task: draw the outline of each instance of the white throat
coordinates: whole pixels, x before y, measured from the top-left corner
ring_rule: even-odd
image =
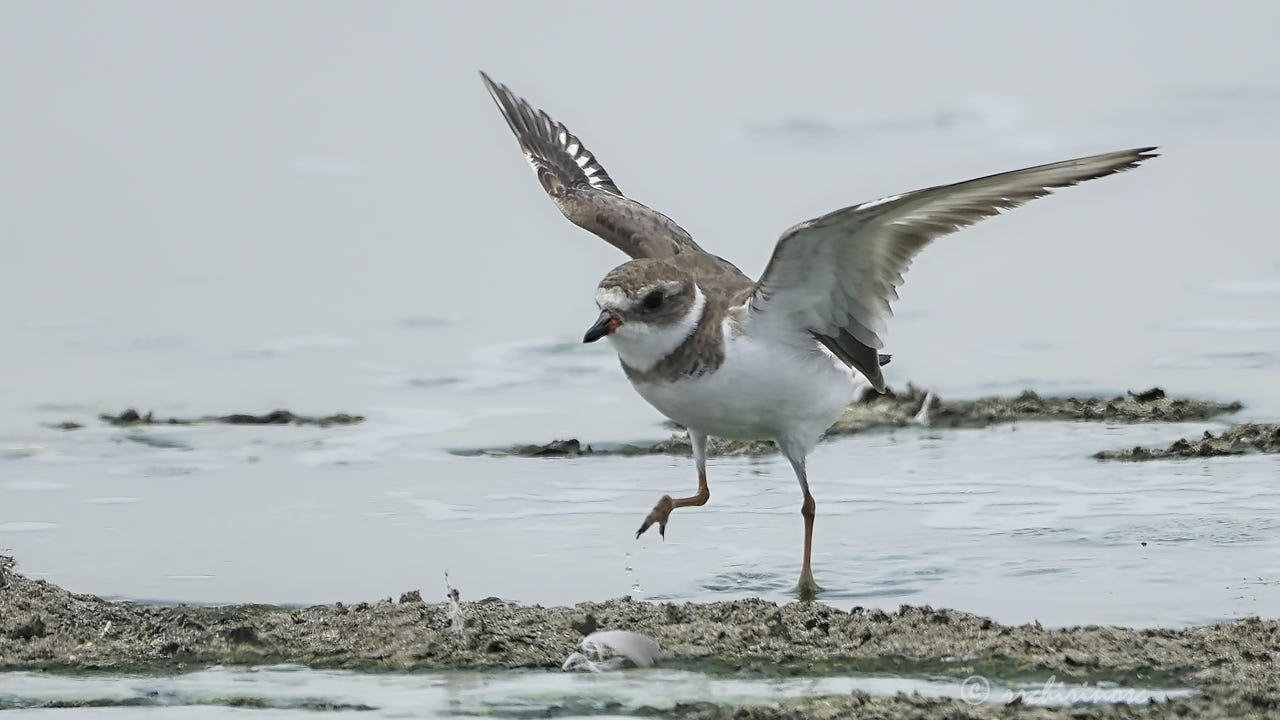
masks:
[[[706,304],[706,297],[695,284],[695,299],[688,312],[672,325],[661,325],[633,321],[622,323],[616,331],[608,336],[621,360],[628,366],[640,371],[647,371],[675,350],[693,333],[702,317]]]

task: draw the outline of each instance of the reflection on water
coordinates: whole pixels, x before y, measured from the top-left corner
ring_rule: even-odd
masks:
[[[0,523],[0,533],[30,533],[54,530],[60,527],[55,523],[26,521],[28,522],[12,522]]]
[[[1231,296],[1252,297],[1280,297],[1280,282],[1255,282],[1240,281],[1236,282],[1223,282],[1211,286],[1210,290],[1215,293]]]
[[[1280,353],[1268,350],[1247,350],[1238,352],[1214,352],[1184,356],[1164,356],[1153,359],[1152,363],[1153,367],[1183,370],[1245,370],[1274,369],[1280,366]]]
[[[473,392],[509,391],[524,388],[561,388],[587,384],[600,384],[616,379],[619,364],[612,352],[603,347],[585,347],[578,342],[518,341],[479,346],[473,350],[463,376],[433,377],[414,376],[393,370],[384,370],[377,383],[382,387],[443,388],[464,393]]]
[[[322,351],[345,350],[353,347],[356,342],[347,338],[331,336],[305,336],[278,339],[262,343],[245,351],[244,355],[251,357],[271,358]]]
[[[790,116],[769,124],[752,126],[725,134],[731,143],[759,147],[778,145],[828,151],[838,147],[879,151],[889,148],[944,148],[977,146],[1005,152],[1062,152],[1062,140],[1049,137],[1028,124],[1025,111],[1000,101],[965,100],[953,107],[942,108],[912,116],[838,120],[806,116]]]
[[[141,707],[227,706],[298,712],[364,711],[370,717],[427,718],[450,717],[559,717],[579,715],[630,714],[642,708],[665,711],[683,702],[766,704],[780,699],[847,695],[858,690],[874,695],[917,694],[932,698],[967,698],[976,704],[1005,702],[1020,692],[1026,704],[1067,705],[1077,700],[1139,704],[1191,697],[1195,692],[1184,688],[1130,688],[1087,686],[1042,681],[1001,684],[998,678],[977,697],[958,677],[873,675],[794,678],[786,679],[710,676],[691,671],[660,669],[588,674],[545,672],[510,672],[494,674],[467,672],[366,675],[352,672],[311,670],[293,666],[273,666],[245,669],[216,668],[174,677],[93,678],[19,673],[5,674],[5,690],[0,695],[0,709],[14,709],[52,703],[94,705],[72,713],[84,717],[114,716],[110,706]]]
[[[1264,137],[1271,137],[1280,121],[1280,85],[1228,85],[1221,87],[1184,88],[1170,93],[1163,103],[1168,122],[1176,127],[1180,126],[1193,131],[1216,133],[1256,133]]]

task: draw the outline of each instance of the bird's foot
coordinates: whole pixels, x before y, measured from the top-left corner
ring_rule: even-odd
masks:
[[[658,525],[660,534],[665,540],[665,528],[670,514],[674,507],[674,502],[670,495],[664,495],[658,502],[650,513],[649,513],[636,533],[637,540],[652,525],[656,522]]]
[[[814,580],[811,572],[803,572],[795,590],[800,600],[806,602],[813,601],[823,590]]]

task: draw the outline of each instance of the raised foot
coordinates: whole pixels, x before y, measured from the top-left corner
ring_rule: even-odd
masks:
[[[658,502],[653,509],[647,516],[636,533],[637,540],[654,522],[658,523],[660,536],[665,540],[665,528],[670,514],[674,507],[673,499],[668,495],[664,495]]]

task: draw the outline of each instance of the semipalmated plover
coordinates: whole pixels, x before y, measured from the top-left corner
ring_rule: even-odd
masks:
[[[698,492],[685,498],[662,497],[637,530],[637,538],[656,522],[662,535],[673,508],[704,505],[710,497],[705,467],[708,436],[773,440],[794,469],[803,495],[804,553],[798,588],[803,596],[816,592],[810,561],[816,504],[808,486],[805,461],[821,436],[852,401],[862,378],[878,391],[885,392],[881,336],[905,272],[915,255],[933,240],[1061,188],[1129,169],[1154,156],[1154,146],[1095,155],[900,194],[848,207],[784,230],[760,279],[754,282],[731,263],[702,249],[687,232],[669,218],[625,196],[598,161],[566,127],[481,73],[484,81],[548,195],[570,221],[606,240],[632,258],[605,275],[594,295],[600,313],[582,340],[610,339],[633,388],[658,411],[688,429],[698,474]]]

